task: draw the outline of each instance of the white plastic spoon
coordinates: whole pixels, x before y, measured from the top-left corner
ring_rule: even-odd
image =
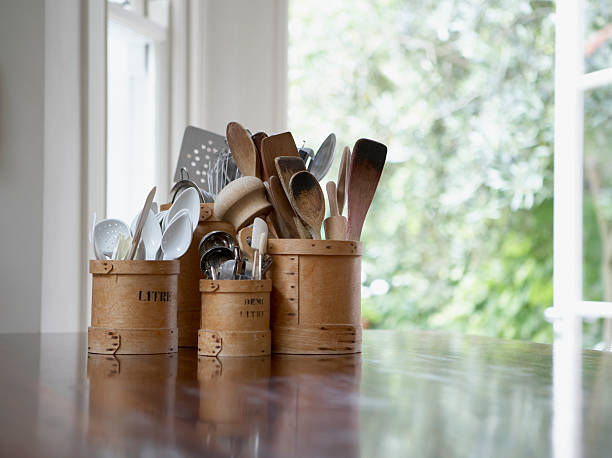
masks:
[[[182,209],[188,210],[192,224],[192,229],[194,232],[199,222],[200,208],[200,199],[197,190],[193,186],[180,191],[166,216],[166,227],[173,219]]]
[[[192,225],[189,214],[182,214],[172,221],[164,231],[161,242],[161,247],[164,253],[163,260],[173,260],[182,256],[188,249],[191,243],[193,234]]]

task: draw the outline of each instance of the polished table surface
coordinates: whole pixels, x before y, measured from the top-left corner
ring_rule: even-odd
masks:
[[[553,446],[553,383],[552,346],[436,332],[365,331],[362,355],[306,356],[279,355],[250,358],[198,358],[193,349],[181,349],[178,354],[117,357],[86,354],[86,334],[0,334],[1,365],[0,456],[299,456],[538,457],[559,455]],[[582,352],[582,412],[581,453],[585,456],[612,456],[612,354],[590,351]]]

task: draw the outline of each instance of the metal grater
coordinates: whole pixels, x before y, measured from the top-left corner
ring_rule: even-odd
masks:
[[[181,168],[185,167],[190,177],[202,190],[209,191],[208,171],[216,164],[218,159],[228,148],[224,136],[192,126],[187,126],[184,135],[174,177],[175,182],[181,181]]]

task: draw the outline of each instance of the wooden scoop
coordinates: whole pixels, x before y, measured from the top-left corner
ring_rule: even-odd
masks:
[[[293,208],[304,223],[312,238],[319,240],[321,239],[321,225],[325,216],[325,199],[319,183],[313,175],[306,171],[300,171],[292,176],[289,183],[290,197],[290,201]]]
[[[275,167],[281,184],[287,196],[289,196],[289,182],[291,178],[295,173],[306,170],[305,164],[301,158],[289,156],[281,156],[276,158],[275,159]]]
[[[237,122],[231,122],[227,124],[226,135],[232,156],[238,168],[244,176],[257,176],[257,151],[254,143],[246,129]]]
[[[330,217],[324,220],[324,226],[326,238],[328,240],[346,240],[347,225],[347,221],[345,217],[339,214],[338,210],[336,189],[336,185],[333,181],[329,181],[326,185],[326,189],[330,208]]]
[[[350,150],[348,146],[345,146],[343,152],[340,164],[337,186],[337,194],[338,214],[341,215],[343,214],[347,187],[348,182],[347,179],[348,172],[350,165]]]
[[[268,181],[269,177],[276,174],[275,159],[280,156],[290,156],[295,157],[301,160],[293,137],[290,132],[283,133],[263,138],[261,142],[261,152],[263,168],[262,175],[263,180]],[[302,160],[302,164],[305,170],[304,164]]]
[[[365,218],[374,196],[384,165],[386,159],[387,147],[379,142],[367,139],[360,139],[355,143],[351,158],[348,179],[348,239],[353,240],[359,240],[362,230]]]

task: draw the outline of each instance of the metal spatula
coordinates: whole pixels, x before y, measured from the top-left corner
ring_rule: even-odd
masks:
[[[181,169],[185,168],[192,180],[194,180],[199,187],[206,191],[210,191],[208,176],[212,164],[216,163],[220,155],[228,148],[224,136],[192,126],[187,126],[184,135],[173,181],[177,182],[181,180]]]

